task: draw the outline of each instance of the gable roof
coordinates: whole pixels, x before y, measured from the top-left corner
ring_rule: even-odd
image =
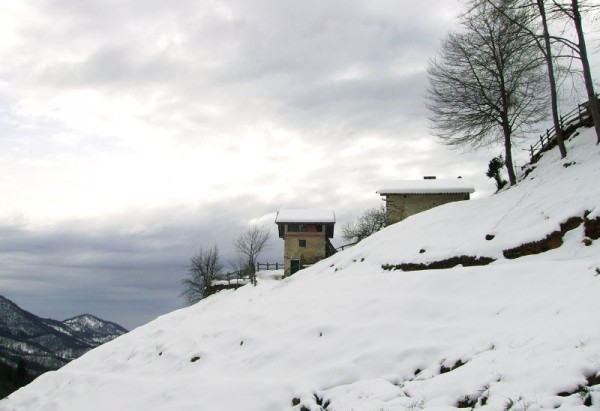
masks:
[[[335,213],[331,210],[311,208],[306,209],[283,209],[278,212],[275,222],[278,223],[335,223]]]
[[[388,182],[383,185],[384,186],[377,191],[380,195],[393,194],[433,194],[456,193],[473,193],[475,190],[473,185],[461,179],[422,179],[420,180],[403,180]]]

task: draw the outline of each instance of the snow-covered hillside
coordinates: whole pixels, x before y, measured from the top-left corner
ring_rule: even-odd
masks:
[[[547,153],[519,185],[489,198],[451,204],[414,216],[374,235],[360,243],[283,281],[265,280],[258,285],[218,293],[192,307],[173,312],[92,351],[58,371],[44,375],[0,404],[0,410],[181,410],[242,411],[317,410],[341,411],[444,410],[471,407],[493,410],[600,410],[600,239],[596,239],[600,217],[600,149],[589,129],[569,142],[570,158],[561,161],[556,152]],[[445,268],[457,263],[482,265],[411,271],[432,263]]]

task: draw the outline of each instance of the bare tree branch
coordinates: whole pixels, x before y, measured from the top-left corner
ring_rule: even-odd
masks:
[[[342,235],[345,240],[350,241],[358,242],[385,227],[386,219],[386,211],[384,205],[379,205],[381,206],[367,209],[354,221],[346,224],[342,229]]]
[[[253,226],[233,241],[233,245],[240,254],[244,256],[247,264],[246,269],[248,270],[252,283],[256,286],[256,264],[258,255],[268,246],[268,241],[270,237],[270,231],[264,226],[261,227]]]
[[[444,144],[465,149],[471,149],[503,141],[505,148],[506,166],[511,184],[517,184],[512,162],[512,140],[525,132],[545,118],[546,110],[546,92],[543,68],[544,60],[536,41],[519,27],[531,23],[531,15],[509,7],[516,0],[504,0],[499,7],[511,18],[506,17],[485,1],[473,1],[470,10],[461,17],[461,31],[449,35],[442,44],[439,58],[430,61],[428,69],[429,85],[427,92],[427,103],[434,132]]]
[[[187,277],[180,282],[184,288],[180,296],[184,297],[188,305],[194,304],[213,293],[212,286],[212,282],[220,277],[223,268],[221,263],[218,249],[216,245],[209,249],[201,249],[192,257],[188,271]]]

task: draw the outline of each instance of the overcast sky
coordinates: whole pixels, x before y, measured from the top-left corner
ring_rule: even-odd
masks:
[[[461,6],[457,0],[398,1],[320,0],[172,0],[167,2],[154,0],[2,0],[0,12],[0,294],[40,316],[61,319],[88,312],[131,328],[182,306],[180,283],[192,254],[200,247],[218,245],[225,260],[233,255],[231,240],[252,224],[265,224],[273,230],[270,248],[260,261],[283,261],[282,240],[277,238],[274,217],[281,207],[317,207],[334,209],[338,220],[337,229],[365,209],[382,203],[375,191],[387,180],[420,178],[424,175],[453,178],[460,175],[473,181],[479,196],[491,195],[493,184],[484,174],[491,156],[502,153],[499,147],[473,153],[453,152],[430,136],[424,101],[426,61],[434,56],[442,38],[454,27]],[[516,162],[524,161],[519,147]]]

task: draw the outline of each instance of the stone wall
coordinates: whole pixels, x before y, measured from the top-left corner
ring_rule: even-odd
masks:
[[[313,264],[326,257],[326,249],[327,239],[325,233],[288,233],[285,234],[284,243],[284,275],[287,276],[291,275],[290,269],[292,259],[296,259],[301,261],[301,264]],[[306,247],[300,247],[300,240],[306,241]]]
[[[428,210],[437,206],[448,203],[457,201],[468,200],[470,196],[469,193],[446,193],[442,194],[386,194],[386,223],[389,225],[401,221],[406,218],[417,213]]]

